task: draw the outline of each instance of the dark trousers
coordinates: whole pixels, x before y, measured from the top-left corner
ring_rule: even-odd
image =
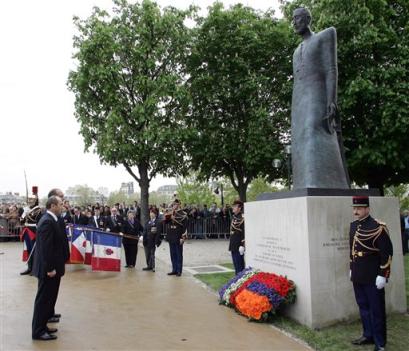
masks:
[[[409,229],[405,229],[403,233],[402,234],[402,242],[403,254],[406,255],[404,254],[408,253],[408,247],[409,233]]]
[[[379,347],[384,347],[386,343],[386,323],[385,300],[385,289],[377,289],[375,284],[361,284],[353,283],[356,301],[358,305],[363,329],[363,336],[374,340],[375,344]]]
[[[38,281],[38,289],[34,304],[34,310],[32,324],[32,337],[38,337],[44,333],[47,329],[47,322],[50,317],[54,314],[53,311],[55,303],[56,302],[59,288],[61,277],[57,276],[52,278],[47,277],[39,278]]]
[[[169,243],[171,260],[172,264],[172,272],[181,274],[182,273],[183,261],[183,244],[177,243]]]
[[[232,259],[235,270],[235,273],[236,275],[240,272],[245,269],[244,255],[240,255],[240,252],[238,251],[231,251]]]
[[[57,301],[58,295],[61,279],[60,277],[58,280],[58,282],[56,282],[56,289],[53,301],[52,302],[52,306],[49,318],[53,317],[55,314],[55,306]]]
[[[127,266],[135,266],[136,262],[137,253],[138,249],[138,245],[132,244],[124,244],[125,255],[126,263]]]
[[[145,252],[147,267],[153,269],[155,269],[155,254],[156,248],[154,245],[153,247],[145,246],[144,248]]]
[[[32,240],[31,242],[32,244],[31,249],[32,250],[28,251],[29,258],[27,262],[27,269],[30,271],[32,271],[33,263],[35,252],[35,240]]]

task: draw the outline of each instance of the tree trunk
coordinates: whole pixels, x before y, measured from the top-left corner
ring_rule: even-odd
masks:
[[[148,220],[149,216],[149,191],[150,181],[148,175],[148,167],[145,165],[138,165],[138,169],[140,177],[139,183],[141,194],[141,224],[144,226]]]
[[[247,196],[247,191],[248,183],[243,181],[244,180],[239,178],[238,181],[238,185],[237,189],[236,189],[239,195],[239,197],[242,202],[246,202]]]

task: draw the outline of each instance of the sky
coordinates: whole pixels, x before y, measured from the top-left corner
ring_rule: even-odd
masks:
[[[72,39],[75,33],[75,28],[72,19],[74,15],[84,18],[89,16],[94,6],[110,10],[113,6],[112,0],[14,0],[0,2],[0,36],[1,40],[0,69],[0,193],[11,192],[25,193],[25,172],[29,190],[34,185],[39,187],[39,196],[44,196],[51,188],[58,187],[65,191],[68,187],[80,184],[86,184],[95,189],[105,187],[112,191],[118,190],[122,182],[134,181],[134,186],[138,190],[138,185],[122,166],[114,167],[100,164],[98,156],[92,153],[85,153],[83,140],[79,132],[79,125],[74,116],[74,98],[72,93],[68,91],[66,83],[69,71],[74,68]],[[197,5],[204,11],[214,1],[200,0],[158,0],[158,4],[163,7],[170,5],[179,8],[186,8],[191,4]],[[278,0],[258,0],[244,1],[224,0],[225,7],[240,2],[261,10],[272,8],[279,12]],[[159,176],[151,181],[151,191],[164,184],[176,184],[176,180]]]

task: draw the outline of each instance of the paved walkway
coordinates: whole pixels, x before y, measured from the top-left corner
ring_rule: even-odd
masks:
[[[30,276],[21,276],[17,274],[25,267],[20,260],[22,247],[20,243],[0,243],[0,251],[5,253],[0,256],[0,350],[256,350],[307,350],[307,348],[268,325],[249,322],[230,309],[218,305],[215,295],[210,293],[189,274],[185,274],[181,277],[167,276],[168,260],[165,256],[166,252],[166,245],[161,246],[159,256],[167,261],[158,261],[156,273],[140,271],[144,260],[143,250],[139,251],[136,269],[123,269],[120,273],[92,272],[89,267],[81,265],[67,265],[67,274],[62,280],[59,299],[57,303],[57,312],[62,314],[61,323],[53,325],[59,329],[57,340],[46,342],[31,340],[31,320],[37,280]],[[189,256],[198,257],[201,250],[196,248],[209,245],[218,246],[222,252],[222,244],[200,243],[196,241],[186,245],[185,250],[186,264],[189,264]],[[192,265],[207,263],[198,260],[191,261]],[[226,262],[222,260],[208,264]],[[211,253],[217,255],[216,249]]]

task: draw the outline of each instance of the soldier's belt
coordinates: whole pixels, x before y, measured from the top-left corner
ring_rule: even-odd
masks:
[[[367,256],[376,254],[377,252],[360,251],[359,251],[355,251],[355,257],[365,257]]]
[[[24,224],[25,227],[36,227],[36,224],[32,223],[34,224],[29,223],[28,224]]]

